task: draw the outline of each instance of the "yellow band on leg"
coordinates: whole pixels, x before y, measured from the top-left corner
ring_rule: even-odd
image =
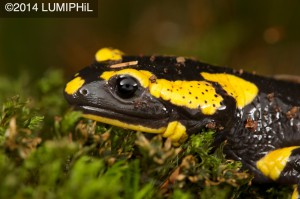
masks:
[[[178,142],[183,141],[187,138],[186,129],[186,127],[179,122],[177,121],[173,121],[168,124],[166,131],[162,134],[164,136],[162,137],[170,138],[174,143]]]

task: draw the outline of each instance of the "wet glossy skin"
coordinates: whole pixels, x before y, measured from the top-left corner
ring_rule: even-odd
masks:
[[[299,156],[300,130],[300,116],[299,112],[300,102],[300,85],[296,83],[281,81],[223,67],[217,67],[182,57],[146,56],[122,56],[122,61],[109,61],[97,62],[79,72],[74,78],[80,78],[84,83],[73,82],[66,86],[65,97],[69,103],[85,113],[87,117],[126,128],[153,133],[162,133],[163,137],[168,137],[177,142],[183,142],[189,134],[201,132],[203,128],[216,130],[215,145],[227,140],[224,151],[228,158],[242,161],[244,167],[254,173],[256,182],[268,182],[275,181],[288,184],[297,184],[300,176],[300,160]],[[137,84],[133,95],[127,96],[121,94],[118,86],[124,75],[132,77]],[[121,67],[111,67],[121,63],[132,63]],[[131,76],[131,71],[123,69],[133,69],[139,73]],[[205,74],[212,74],[214,79],[209,79]],[[228,86],[232,86],[234,94],[229,92]],[[253,87],[247,94],[248,85]],[[238,85],[246,85],[238,90]],[[166,89],[161,92],[155,88]],[[280,160],[271,162],[279,156]],[[254,98],[246,102],[249,96]],[[138,78],[144,77],[144,73],[146,78],[142,80]],[[199,106],[191,106],[197,102]],[[145,71],[141,76],[139,71]],[[262,159],[269,156],[273,158]],[[225,76],[219,74],[229,74]],[[176,132],[171,135],[171,131]],[[198,84],[199,88],[195,88]]]

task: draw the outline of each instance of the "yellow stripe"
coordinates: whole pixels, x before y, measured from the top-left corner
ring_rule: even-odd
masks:
[[[83,114],[83,117],[97,121],[112,125],[127,129],[129,129],[143,132],[159,134],[164,132],[166,129],[167,128],[163,127],[157,129],[153,128],[145,127],[141,125],[127,124],[129,123],[122,122],[118,120],[114,119],[106,118],[107,117],[98,116],[90,114]]]
[[[85,79],[84,81],[81,77],[77,77],[75,78],[69,82],[67,84],[65,88],[65,92],[70,95],[71,95],[77,92],[79,88],[80,89],[81,88],[85,81]]]
[[[272,151],[267,154],[256,163],[257,168],[266,176],[272,179],[273,180],[277,180],[285,167],[291,154],[294,149],[299,148],[299,146],[293,146],[291,147],[287,147]]]
[[[212,74],[204,72],[201,73],[204,79],[215,82],[219,83],[226,92],[235,99],[237,103],[237,107],[241,109],[242,108],[253,101],[253,99],[257,96],[258,92],[258,89],[256,85],[239,77],[229,74]]]
[[[177,143],[183,141],[188,137],[186,133],[186,127],[179,122],[177,121],[170,122],[167,127],[162,127],[157,129],[153,128],[145,127],[141,125],[127,124],[129,123],[122,122],[118,120],[90,114],[83,114],[83,117],[97,121],[116,126],[123,128],[128,129],[149,133],[162,134],[163,137],[170,138],[173,143]]]

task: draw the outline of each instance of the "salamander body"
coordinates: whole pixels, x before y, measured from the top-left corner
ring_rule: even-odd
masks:
[[[67,84],[64,91],[65,97],[69,103],[83,112],[85,117],[98,121],[125,128],[151,133],[162,134],[163,137],[169,138],[175,143],[183,143],[189,135],[201,132],[202,128],[216,130],[215,145],[227,140],[224,150],[226,157],[241,161],[244,168],[250,170],[254,175],[254,181],[261,183],[276,181],[275,182],[286,184],[299,184],[300,174],[300,84],[293,82],[278,80],[224,67],[218,67],[182,57],[166,56],[125,56],[118,50],[104,48],[98,51],[96,55],[96,61],[76,74]],[[299,185],[293,193],[293,197],[298,198]]]

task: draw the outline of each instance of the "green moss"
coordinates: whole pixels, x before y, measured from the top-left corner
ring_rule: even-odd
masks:
[[[62,97],[63,79],[60,71],[49,71],[41,79],[36,82],[29,80],[35,86],[33,90],[18,95],[8,88],[1,88],[5,97],[1,96],[0,129],[0,171],[1,175],[0,186],[0,198],[129,198],[141,199],[146,198],[234,198],[264,198],[268,196],[277,197],[288,197],[291,192],[291,187],[283,187],[283,188],[267,186],[263,187],[251,185],[252,176],[246,172],[240,170],[241,166],[240,162],[225,159],[222,150],[222,145],[213,151],[212,144],[214,137],[214,132],[200,132],[196,135],[190,136],[186,143],[178,148],[172,146],[169,140],[165,140],[158,136],[147,138],[148,135],[105,125],[81,118],[81,113],[70,110]],[[15,88],[21,87],[20,81],[7,80]]]

